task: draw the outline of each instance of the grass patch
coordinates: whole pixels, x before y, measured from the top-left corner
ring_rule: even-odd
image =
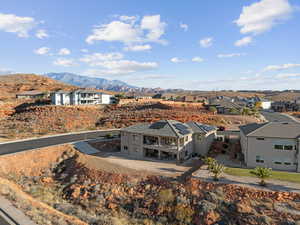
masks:
[[[276,171],[272,171],[272,175],[271,175],[270,179],[277,180],[285,181],[289,182],[300,183],[300,173],[290,172]],[[256,176],[250,173],[251,169],[237,168],[235,168],[227,167],[224,172],[227,174],[235,176],[236,176],[255,177]]]

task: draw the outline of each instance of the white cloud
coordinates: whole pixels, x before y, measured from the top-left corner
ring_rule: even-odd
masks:
[[[78,65],[74,62],[74,60],[73,59],[59,58],[57,59],[53,62],[54,65],[58,66],[69,67]]]
[[[37,38],[42,39],[46,38],[50,35],[48,35],[46,30],[42,29],[41,29],[37,31],[35,35]]]
[[[243,9],[238,20],[234,21],[240,28],[241,26],[240,32],[244,34],[249,33],[255,34],[259,34],[265,32],[269,30],[277,24],[285,20],[290,16],[293,11],[293,9],[288,0],[262,0],[252,4],[248,6],[243,7]]]
[[[199,62],[199,63],[204,61],[204,59],[200,57],[195,57],[191,59],[193,60],[191,61],[195,62]]]
[[[270,65],[264,68],[263,71],[271,71],[282,70],[298,67],[300,67],[300,64],[296,64],[288,63],[289,64],[275,65]]]
[[[116,52],[112,53],[105,53],[107,54],[99,53],[95,53],[87,55],[86,55],[79,60],[83,62],[84,62],[90,65],[91,66],[95,66],[102,65],[103,61],[108,61],[119,60],[123,58],[123,54]]]
[[[0,68],[0,75],[6,75],[14,73],[15,72],[11,70],[6,68]]]
[[[184,62],[184,60],[177,57],[174,57],[169,60],[174,63],[179,63]]]
[[[131,23],[135,23],[138,18],[136,17],[138,16],[132,16],[123,15],[119,16],[119,19],[122,21]]]
[[[0,13],[0,30],[1,30],[5,32],[16,33],[18,37],[20,37],[24,38],[29,36],[29,31],[30,31],[38,24],[33,17],[20,17],[13,14],[4,14]]]
[[[69,49],[65,48],[61,48],[58,53],[58,55],[67,55],[71,54],[71,51]]]
[[[125,23],[121,21],[113,21],[113,22],[96,27],[93,30],[93,34],[87,37],[86,40],[87,43],[92,44],[96,41],[118,41],[127,43],[140,41],[140,30],[137,29],[130,24]]]
[[[248,36],[247,36],[243,38],[239,40],[238,39],[235,43],[235,46],[240,47],[249,45],[252,41],[252,37]]]
[[[208,38],[201,39],[199,42],[202,47],[205,48],[211,47],[213,43],[213,38],[212,37],[208,37]]]
[[[232,53],[228,54],[218,54],[217,57],[220,58],[227,58],[238,57],[246,55],[245,53]]]
[[[181,28],[185,31],[189,30],[188,29],[188,25],[183,23],[181,23],[179,24],[180,28]]]
[[[127,51],[131,51],[135,52],[140,51],[146,51],[152,49],[152,46],[148,44],[144,45],[132,45],[124,47],[124,50]]]
[[[41,55],[45,55],[49,53],[50,49],[51,48],[46,47],[42,47],[40,48],[39,48],[35,50],[34,51],[35,54]]]
[[[88,53],[89,52],[88,49],[81,49],[80,51],[84,53]]]
[[[149,42],[150,41],[157,42],[161,42],[160,38],[165,32],[166,23],[165,22],[161,22],[160,17],[160,15],[153,15],[151,16],[144,16],[141,22],[141,29],[146,30],[150,31],[149,32],[146,36]]]
[[[289,73],[287,74],[279,74],[275,77],[280,78],[295,78],[300,77],[300,73]]]
[[[147,71],[155,69],[159,66],[156,62],[141,62],[126,60],[116,60],[114,61],[106,61],[100,62],[96,65],[103,67],[104,68],[103,70],[95,69],[90,69],[86,71],[87,74],[92,75],[100,74],[115,75],[125,75],[138,72]]]
[[[160,43],[165,45],[166,41],[160,39],[165,32],[166,23],[162,22],[160,19],[160,15],[152,15],[150,16],[144,16],[139,24],[137,21],[137,17],[122,16],[117,20],[111,22],[107,24],[103,24],[99,26],[95,26],[93,30],[92,29],[92,34],[87,37],[86,40],[87,43],[92,44],[98,41],[107,41],[111,42],[113,41],[117,41],[128,44],[130,43],[145,42],[155,42]]]

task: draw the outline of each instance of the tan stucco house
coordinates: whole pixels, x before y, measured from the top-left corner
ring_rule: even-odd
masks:
[[[194,122],[184,123],[172,120],[162,120],[151,124],[147,123],[142,123],[121,129],[121,152],[128,154],[137,158],[144,158],[146,157],[165,160],[173,160],[179,162],[189,158],[194,154],[205,155],[209,149],[211,142],[215,139],[217,129],[215,127]]]
[[[300,123],[294,122],[268,122],[266,123],[258,124],[256,123],[240,126],[241,146],[244,157],[244,160],[247,166],[252,168],[258,166],[268,167],[277,170],[283,170],[287,171],[300,172],[299,164],[300,162],[299,150],[300,144]]]

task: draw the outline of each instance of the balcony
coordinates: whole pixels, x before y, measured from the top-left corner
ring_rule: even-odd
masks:
[[[144,148],[145,147],[151,149],[155,149],[163,151],[168,151],[173,152],[178,150],[177,144],[176,143],[176,139],[174,140],[168,141],[167,142],[165,138],[152,136],[144,136],[143,141]]]

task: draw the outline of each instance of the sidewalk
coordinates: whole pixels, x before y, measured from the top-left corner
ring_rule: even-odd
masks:
[[[238,185],[257,189],[265,191],[281,191],[300,193],[300,185],[297,183],[288,182],[284,181],[274,180],[271,179],[267,180],[267,186],[263,187],[258,184],[259,180],[259,179],[252,177],[233,176],[224,173],[218,182],[220,183],[229,184],[234,184]],[[204,169],[200,169],[192,174],[194,178],[199,178],[204,181],[213,182],[214,182],[211,175],[208,170]]]
[[[36,223],[35,223],[28,218],[25,214],[18,209],[13,206],[11,202],[4,198],[5,197],[0,196],[0,221],[1,223],[1,218],[6,220],[8,225],[36,225]]]

